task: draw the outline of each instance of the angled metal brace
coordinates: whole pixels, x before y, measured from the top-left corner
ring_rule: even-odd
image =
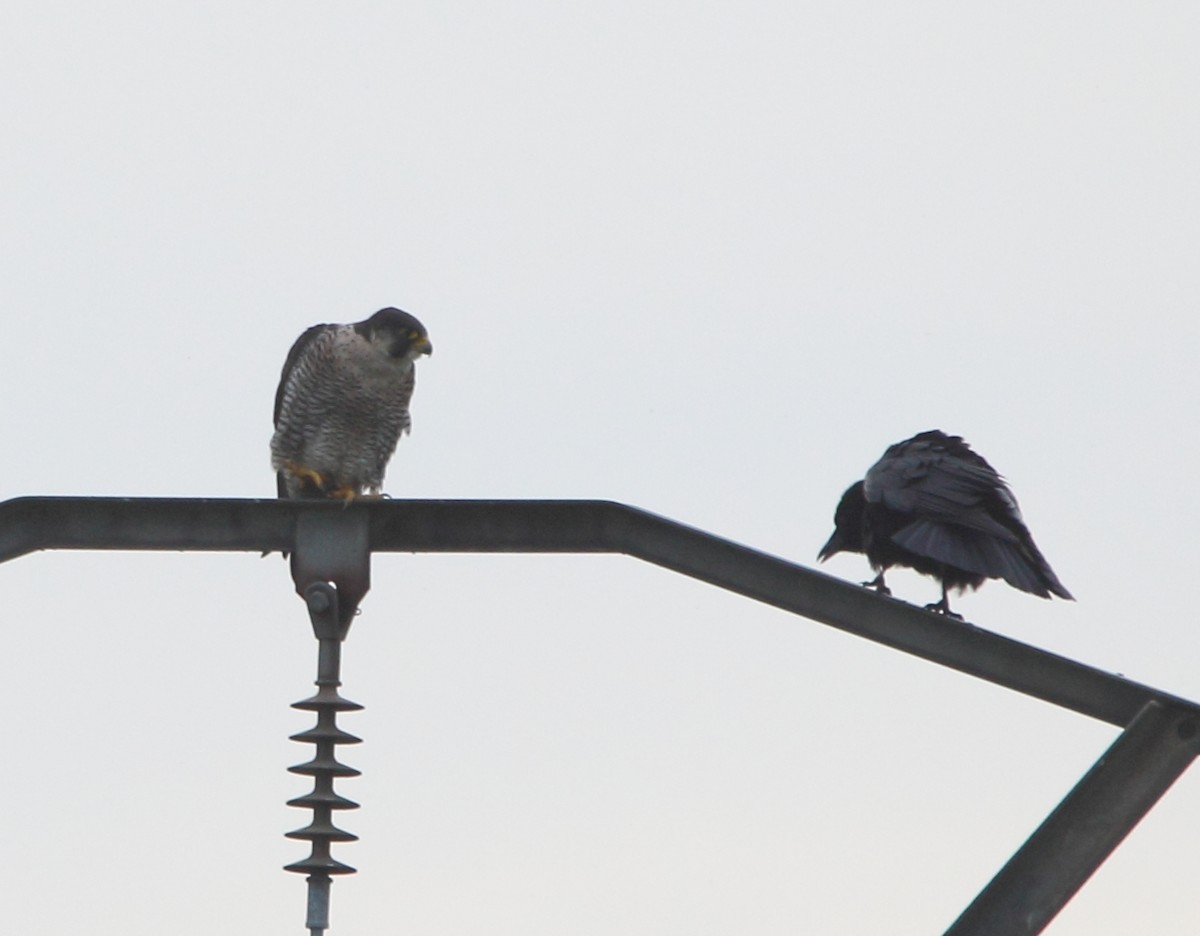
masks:
[[[1045,928],[1200,753],[1200,722],[1195,713],[1150,702],[956,921],[944,936],[1035,936]]]

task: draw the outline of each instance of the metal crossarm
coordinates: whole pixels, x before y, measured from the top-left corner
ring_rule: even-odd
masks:
[[[1150,700],[1200,710],[1194,703],[1074,661],[880,595],[847,582],[629,506],[605,501],[419,501],[390,500],[348,505],[304,501],[119,498],[28,498],[0,502],[0,562],[40,549],[86,549],[246,551],[294,550],[300,518],[326,512],[367,511],[370,552],[529,553],[616,553],[629,555],[1123,728]]]
[[[0,503],[0,562],[42,549],[287,551],[293,554],[293,573],[302,596],[310,577],[302,573],[309,554],[320,550],[311,531],[339,517],[367,530],[365,552],[546,553],[615,553],[628,555],[1126,729],[1111,748],[947,932],[946,936],[1039,933],[1200,752],[1200,707],[1196,703],[895,600],[838,579],[626,505],[603,501],[475,501],[387,500],[340,503],[267,500],[28,497]],[[343,568],[347,580],[336,582],[353,606],[369,586],[365,570],[355,576]],[[313,568],[338,561],[338,556],[322,555]],[[356,553],[365,545],[354,539]]]

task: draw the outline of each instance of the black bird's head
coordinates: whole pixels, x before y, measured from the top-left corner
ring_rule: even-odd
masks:
[[[863,489],[863,481],[858,481],[845,491],[835,511],[835,530],[818,555],[819,561],[823,562],[839,552],[864,552],[863,523],[866,501]]]
[[[354,329],[374,346],[378,348],[392,359],[414,361],[421,355],[432,355],[433,348],[425,328],[418,319],[408,313],[393,307],[388,307],[380,310],[366,320],[355,324]]]

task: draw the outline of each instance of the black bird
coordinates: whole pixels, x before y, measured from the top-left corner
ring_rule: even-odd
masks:
[[[835,531],[818,554],[821,562],[842,551],[865,553],[878,577],[863,584],[890,595],[883,574],[893,566],[905,566],[941,580],[942,600],[926,607],[957,618],[948,605],[948,590],[976,589],[988,578],[1001,578],[1017,588],[1048,599],[1051,594],[1073,601],[1035,544],[1019,510],[1015,497],[1002,477],[961,438],[932,429],[889,447],[864,478],[845,491],[835,513]]]

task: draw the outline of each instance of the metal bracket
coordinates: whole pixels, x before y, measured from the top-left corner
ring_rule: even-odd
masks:
[[[295,543],[291,558],[291,572],[297,593],[307,601],[309,587],[316,582],[331,582],[336,588],[339,623],[346,629],[357,612],[358,606],[370,587],[370,534],[368,512],[353,505],[340,509],[302,513],[296,518]]]

